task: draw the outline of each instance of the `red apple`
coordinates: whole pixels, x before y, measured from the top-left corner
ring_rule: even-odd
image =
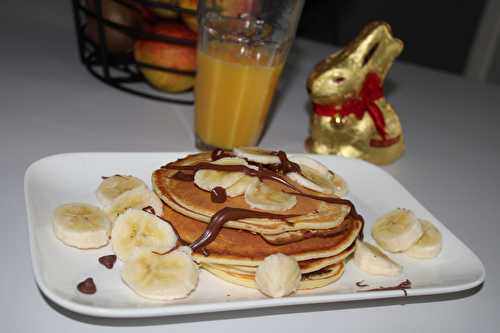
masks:
[[[254,0],[216,0],[215,5],[225,9],[220,13],[223,15],[232,17],[236,17],[243,13],[249,13],[247,14],[257,15],[258,11],[259,11],[258,2]]]
[[[196,68],[196,49],[195,47],[149,40],[138,40],[134,46],[134,54],[136,61],[153,65],[183,70],[190,70],[194,71]],[[161,90],[169,92],[181,92],[190,89],[194,86],[194,76],[175,74],[153,69],[141,68],[142,73],[151,85]],[[196,41],[196,35],[182,24],[173,21],[158,23],[147,30],[160,35]]]
[[[198,28],[197,16],[194,14],[182,13],[181,17],[184,22],[193,32],[197,32]],[[179,0],[179,7],[196,11],[197,9],[198,0]]]
[[[151,7],[151,8],[154,12],[154,13],[163,18],[176,18],[178,13],[174,10],[172,10],[164,8],[155,7]],[[179,0],[152,0],[153,2],[160,3],[164,4],[177,5],[178,1]]]
[[[221,15],[232,17],[236,17],[243,13],[245,13],[257,15],[258,11],[258,3],[254,0],[215,0],[215,7],[221,8]],[[184,13],[180,15],[184,22],[192,31],[197,32],[198,30],[198,23],[196,14],[190,14]],[[180,8],[193,10],[196,11],[198,6],[198,0],[179,0],[178,5]]]
[[[102,14],[104,18],[113,22],[134,28],[139,28],[142,23],[142,16],[139,8],[133,7],[131,2],[131,8],[125,5],[114,1],[106,0],[108,1],[102,1]],[[133,48],[134,41],[135,40],[128,35],[116,29],[105,26],[106,44],[108,50],[113,53],[126,52]],[[100,42],[98,32],[98,23],[93,17],[87,16],[87,26],[85,32],[89,39],[98,45]],[[95,14],[96,10],[95,0],[86,0],[86,7]]]

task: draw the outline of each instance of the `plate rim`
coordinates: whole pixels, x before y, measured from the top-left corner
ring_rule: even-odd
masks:
[[[196,153],[196,151],[179,151],[157,152],[71,152],[49,155],[34,161],[26,168],[24,176],[24,196],[29,236],[31,261],[35,282],[45,296],[56,304],[73,312],[96,317],[109,318],[136,318],[159,317],[251,309],[296,305],[315,304],[335,302],[343,302],[406,297],[400,290],[366,291],[358,293],[307,295],[294,295],[282,298],[268,298],[249,300],[195,304],[184,303],[180,304],[168,304],[164,306],[136,308],[110,308],[99,306],[81,304],[68,300],[52,291],[45,283],[41,275],[39,261],[35,252],[35,246],[36,242],[33,227],[32,204],[28,190],[30,177],[38,165],[52,159],[88,155],[98,155],[102,156],[117,155],[146,155],[177,154],[183,156]],[[485,281],[486,273],[484,265],[478,256],[461,240],[444,225],[440,222],[449,233],[459,241],[464,248],[470,252],[473,260],[477,262],[480,273],[475,280],[465,283],[459,283],[443,287],[421,287],[417,289],[406,289],[407,297],[416,296],[446,294],[468,290],[478,286]],[[293,155],[313,156],[317,158],[336,159],[358,162],[382,172],[396,182],[402,188],[417,202],[425,208],[435,220],[440,221],[426,208],[393,176],[381,167],[362,160],[332,155],[320,155],[304,153],[289,153]]]

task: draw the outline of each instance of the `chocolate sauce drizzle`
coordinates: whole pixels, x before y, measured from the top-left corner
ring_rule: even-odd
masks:
[[[185,171],[191,171],[196,172],[200,170],[210,170],[228,172],[240,172],[244,173],[249,176],[253,177],[257,177],[260,179],[267,179],[278,182],[284,185],[297,192],[301,192],[299,188],[287,181],[283,176],[276,172],[269,170],[261,168],[257,170],[248,167],[244,165],[221,165],[213,164],[209,162],[200,162],[194,165],[174,165],[170,163],[161,167],[161,168],[166,169]]]
[[[171,178],[176,180],[190,182],[194,181],[194,174],[190,173],[186,173],[181,171],[179,171],[175,173]]]
[[[408,296],[407,292],[406,290],[412,288],[412,284],[410,280],[406,278],[406,280],[402,282],[395,286],[384,287],[372,288],[374,289],[359,290],[358,292],[380,291],[395,290],[402,290],[404,294],[404,296]]]
[[[278,152],[274,154],[277,155],[280,160],[279,169],[282,172],[286,174],[287,173],[292,172],[301,173],[301,169],[300,166],[296,163],[292,162],[288,159],[287,154],[283,151],[278,151]]]
[[[151,206],[147,206],[141,209],[143,210],[143,211],[151,214],[156,215],[154,208]]]
[[[166,255],[178,249],[179,247],[184,245],[183,241],[181,240],[176,243],[175,246],[168,250],[164,252],[152,251],[150,251],[154,254],[159,255]]]
[[[318,229],[313,231],[309,230],[305,231],[303,235],[304,239],[315,237],[323,238],[336,236],[343,233],[352,226],[350,221],[346,223],[343,223],[339,226],[329,229]]]
[[[217,236],[224,224],[229,221],[233,221],[248,218],[259,218],[282,219],[298,216],[299,215],[292,215],[276,214],[264,212],[238,208],[225,207],[217,212],[213,215],[208,226],[200,237],[191,244],[190,246],[193,251],[204,247],[214,240]]]
[[[329,197],[317,196],[300,192],[296,193],[290,192],[284,192],[286,193],[301,196],[307,197],[316,200],[323,201],[328,203],[335,204],[346,205],[350,207],[349,213],[347,216],[357,220],[361,221],[362,225],[358,238],[362,241],[364,237],[363,233],[364,221],[363,217],[357,212],[355,207],[351,201],[349,200],[336,197]]]
[[[334,204],[346,205],[350,207],[349,217],[359,220],[363,224],[359,235],[359,239],[363,239],[363,233],[364,219],[357,212],[352,202],[348,200],[334,197],[327,197],[311,195],[303,192],[285,178],[279,173],[297,172],[301,173],[300,166],[295,163],[290,161],[284,151],[279,151],[274,153],[280,160],[280,165],[265,166],[259,163],[257,171],[244,165],[223,165],[213,164],[209,162],[200,162],[194,165],[174,165],[174,163],[169,163],[161,167],[162,169],[179,170],[172,177],[173,179],[190,181],[194,180],[194,173],[200,170],[210,170],[228,172],[241,172],[249,176],[261,179],[266,179],[280,183],[296,192],[285,192],[285,193],[307,197],[312,199]],[[247,218],[257,218],[284,219],[291,217],[300,216],[298,215],[292,215],[276,214],[237,208],[225,207],[217,212],[212,216],[207,228],[201,236],[190,245],[193,251],[203,248],[215,239],[225,223],[232,220],[237,220]],[[226,199],[226,194],[224,188],[224,193],[216,188],[211,193],[211,198],[213,202],[218,202],[224,197],[223,203]],[[216,149],[211,154],[212,161],[233,155],[221,149]],[[189,174],[183,172],[183,171],[192,172]]]
[[[112,176],[101,176],[101,179],[104,180],[105,180],[112,177],[120,177],[125,178],[127,177],[119,174],[116,174]]]
[[[214,188],[213,188],[210,193],[211,193],[211,198],[212,202],[217,203],[223,203],[226,201],[227,197],[226,190],[222,187],[218,186]]]
[[[362,281],[358,281],[355,283],[357,287],[368,287],[369,285],[364,283],[364,280],[360,280]]]
[[[229,152],[223,150],[223,149],[218,148],[214,150],[213,150],[211,154],[211,160],[214,161],[218,160],[225,157],[233,157],[233,155]]]
[[[328,203],[335,204],[346,205],[350,207],[350,212],[348,216],[350,216],[355,219],[362,219],[361,215],[358,214],[352,202],[349,200],[336,197],[330,197],[318,196],[305,193],[301,192],[296,193],[292,192],[285,192],[285,193],[302,196],[310,198],[316,200],[323,201]]]
[[[332,271],[333,270],[328,267],[323,267],[325,268],[321,268],[320,270],[308,273],[302,274],[302,278],[307,280],[308,279],[317,275],[324,274],[328,273]]]

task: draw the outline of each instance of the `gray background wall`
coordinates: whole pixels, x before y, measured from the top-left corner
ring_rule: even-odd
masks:
[[[489,11],[498,11],[500,0],[478,0],[474,1],[456,0],[426,1],[399,1],[393,0],[383,1],[349,0],[307,0],[299,27],[298,35],[336,45],[344,45],[355,36],[367,22],[374,20],[385,20],[392,26],[394,34],[405,42],[405,48],[399,59],[405,61],[461,75],[465,74],[472,49],[484,16]],[[497,38],[497,45],[495,54],[490,64],[489,72],[485,77],[492,82],[500,83],[500,38]],[[493,25],[500,20],[500,13],[494,13],[486,20],[488,24],[484,29],[488,33],[489,25]],[[483,61],[481,57],[481,44],[480,44],[477,58],[479,62]]]

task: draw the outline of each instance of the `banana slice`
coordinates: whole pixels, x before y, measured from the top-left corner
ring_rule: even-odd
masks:
[[[146,298],[163,301],[184,298],[196,288],[199,276],[199,271],[190,254],[189,248],[182,247],[165,255],[159,255],[147,250],[136,250],[124,265],[121,275],[124,282],[135,292],[139,295]]]
[[[228,188],[227,187],[226,192],[227,196],[232,197],[236,197],[244,194],[247,188],[255,182],[259,181],[257,177],[253,177],[246,175],[245,175],[241,178],[235,183]],[[251,165],[247,165],[247,167],[257,170],[258,168],[257,166]]]
[[[422,226],[413,212],[407,209],[396,209],[380,217],[372,227],[372,236],[380,247],[391,252],[398,252],[405,251],[418,241],[423,234]]]
[[[240,180],[245,174],[241,172],[229,172],[210,170],[200,170],[195,173],[194,178],[194,183],[200,188],[204,190],[209,191],[216,187],[223,187],[225,190]],[[236,157],[225,157],[210,163],[220,165],[249,165],[246,161],[240,158]]]
[[[442,245],[442,237],[441,233],[431,222],[423,220],[419,220],[422,226],[423,230],[423,234],[421,238],[407,250],[404,252],[408,255],[415,258],[433,258],[437,256],[441,251]]]
[[[300,268],[296,260],[290,257],[280,253],[267,256],[262,263],[258,267],[256,272],[255,281],[258,289],[264,294],[271,297],[281,297],[289,295],[297,290],[300,284],[301,278],[301,273]]]
[[[141,180],[133,176],[119,175],[113,175],[115,176],[108,177],[103,180],[96,191],[96,196],[98,200],[102,206],[106,206],[110,205],[113,200],[125,192],[140,187],[146,188],[146,184]]]
[[[269,211],[285,211],[295,206],[297,202],[296,196],[276,190],[260,181],[258,181],[251,184],[244,193],[245,202],[251,207]]]
[[[161,253],[171,250],[176,244],[177,240],[177,236],[171,225],[165,221],[154,215],[138,209],[129,209],[119,216],[115,222],[111,234],[111,241],[113,250],[120,260],[125,261],[129,258],[135,249],[144,249]]]
[[[274,156],[273,151],[266,150],[258,147],[240,147],[238,148],[234,148],[233,151],[237,156],[241,157],[253,162],[264,164],[275,164],[280,163],[280,159],[275,154]]]
[[[115,221],[119,215],[125,211],[130,208],[134,208],[141,209],[150,206],[154,209],[156,215],[161,215],[163,211],[163,205],[161,201],[155,193],[144,187],[139,187],[132,190],[123,193],[114,199],[109,205],[105,206],[103,210],[111,221]]]
[[[56,237],[66,245],[82,249],[89,249],[98,248],[106,245],[109,241],[109,237],[111,230],[111,223],[107,218],[100,208],[84,203],[69,203],[57,207],[54,212],[53,227]]]
[[[334,194],[340,196],[347,194],[347,186],[342,177],[335,175],[325,166],[319,162],[310,158],[303,156],[290,156],[289,160],[299,165],[302,173],[292,172],[286,174],[289,178],[304,187],[320,193],[329,194]]]
[[[346,182],[343,177],[342,177],[336,173],[334,173],[333,177],[334,191],[335,196],[344,197],[348,194],[348,187]]]
[[[363,241],[357,240],[356,243],[356,247],[353,261],[355,265],[365,272],[373,275],[392,276],[397,276],[401,274],[402,267],[387,256],[375,246]]]

